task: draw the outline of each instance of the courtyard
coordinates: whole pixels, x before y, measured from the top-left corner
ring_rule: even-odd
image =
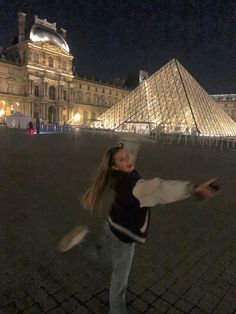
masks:
[[[106,207],[101,217],[92,217],[81,207],[80,198],[93,177],[105,150],[119,141],[118,135],[88,133],[82,132],[63,134],[44,134],[29,136],[25,131],[0,127],[0,156],[1,199],[0,238],[1,249],[0,258],[0,313],[6,314],[17,313],[31,314],[40,313],[108,313],[108,293],[111,267],[99,262],[95,264],[86,260],[83,254],[83,246],[74,248],[66,253],[58,253],[57,245],[63,235],[77,225],[88,223],[91,231],[89,242],[98,237],[106,217]],[[236,307],[236,209],[235,188],[236,150],[220,150],[216,147],[202,149],[200,146],[157,143],[142,139],[136,163],[136,168],[144,178],[160,177],[164,179],[174,179],[189,180],[197,183],[213,177],[219,177],[221,190],[213,199],[200,202],[192,198],[179,202],[152,208],[151,228],[149,237],[145,245],[138,244],[130,277],[127,298],[127,313],[235,313]]]

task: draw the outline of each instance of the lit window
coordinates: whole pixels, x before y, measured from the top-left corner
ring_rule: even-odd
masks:
[[[49,89],[49,98],[53,100],[55,100],[55,95],[56,97],[55,93],[56,95],[55,91],[55,87],[54,86],[50,86]]]
[[[39,86],[36,85],[34,88],[34,94],[37,98],[39,95]]]

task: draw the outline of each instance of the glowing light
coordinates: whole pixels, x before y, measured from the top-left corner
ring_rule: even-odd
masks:
[[[79,124],[81,117],[80,113],[77,113],[71,117],[67,122],[67,124],[72,125],[74,125]]]
[[[5,112],[4,108],[3,110],[2,108],[0,111],[0,117],[4,116]]]
[[[16,102],[16,105],[19,106],[20,105],[19,102]]]
[[[2,101],[2,104],[5,105],[7,103],[4,101]]]
[[[55,71],[46,69],[47,72],[51,73],[55,73]]]
[[[133,90],[98,117],[99,120],[103,120],[105,129],[110,129],[122,132],[136,132],[150,131],[141,126],[149,125],[153,132],[173,134],[202,134],[209,137],[216,136],[236,136],[236,124],[216,103],[177,60],[173,59],[161,69],[153,74],[152,76],[142,82]],[[90,126],[97,128],[101,127],[99,121],[92,121]]]
[[[75,122],[79,122],[81,117],[82,116],[78,113],[74,115],[73,118]]]
[[[63,76],[65,76],[73,78],[75,77],[72,75],[67,74],[63,73],[60,74]]]
[[[27,65],[27,68],[30,68],[38,70],[42,70],[42,68],[29,65]]]

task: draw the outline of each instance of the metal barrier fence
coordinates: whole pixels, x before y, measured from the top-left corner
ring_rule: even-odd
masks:
[[[41,124],[40,128],[40,132],[45,133],[67,133],[74,132],[74,128],[70,126],[65,126],[49,124]]]
[[[198,145],[202,148],[209,147],[217,147],[221,150],[226,149],[236,150],[236,137],[217,137],[209,136],[191,135],[187,135],[179,133],[161,133],[149,134],[127,133],[123,133],[112,130],[101,129],[84,127],[76,126],[64,126],[48,124],[41,124],[41,132],[46,133],[77,133],[79,132],[93,134],[99,134],[103,136],[106,135],[111,137],[116,134],[121,136],[126,134],[133,137],[139,138],[140,140],[144,139],[149,140],[153,142],[159,142],[169,144],[175,143],[185,145]]]

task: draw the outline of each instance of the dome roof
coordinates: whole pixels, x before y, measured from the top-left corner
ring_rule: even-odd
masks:
[[[49,41],[54,43],[61,48],[68,52],[69,52],[69,47],[67,43],[63,37],[52,28],[47,27],[43,25],[38,24],[34,24],[31,29],[30,34],[30,40],[34,41],[32,42],[45,41]]]

